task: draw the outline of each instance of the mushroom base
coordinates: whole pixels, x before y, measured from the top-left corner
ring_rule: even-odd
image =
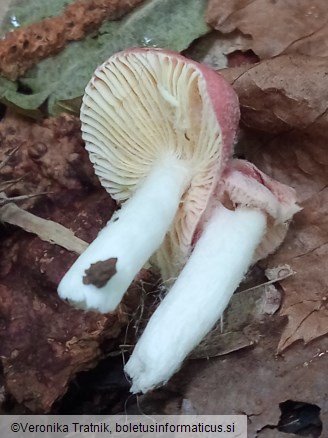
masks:
[[[215,210],[196,245],[187,263],[172,288],[156,310],[136,346],[132,355],[125,368],[126,373],[131,377],[133,382],[131,393],[146,392],[167,381],[180,367],[185,358],[210,330],[221,316],[233,293],[240,283],[252,262],[253,255],[266,230],[266,215],[260,211],[248,209],[239,209],[232,211],[221,206]]]

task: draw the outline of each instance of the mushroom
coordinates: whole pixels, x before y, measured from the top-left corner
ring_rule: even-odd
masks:
[[[251,264],[273,252],[280,245],[286,234],[289,223],[294,214],[301,209],[296,204],[294,190],[271,179],[250,163],[240,160],[231,160],[227,165],[220,180],[200,226],[196,243],[190,257],[173,286],[153,314],[124,369],[133,381],[131,389],[133,393],[146,392],[167,381],[180,367],[185,358],[210,330],[222,315],[232,296]]]
[[[178,274],[190,255],[194,234],[231,153],[239,118],[239,108],[237,96],[227,82],[213,71],[178,54],[157,49],[132,49],[116,54],[98,68],[86,88],[81,109],[82,135],[96,172],[102,184],[112,197],[122,205],[97,237],[77,260],[63,278],[58,287],[59,295],[80,307],[105,312],[114,310],[138,272],[156,251],[155,259],[165,280]]]
[[[239,119],[238,99],[231,87],[219,74],[178,54],[157,49],[131,49],[115,55],[98,68],[86,89],[81,110],[82,133],[97,175],[109,194],[122,205],[96,239],[77,260],[61,281],[58,289],[61,296],[84,308],[107,312],[115,309],[131,282],[150,257],[156,263],[165,282],[174,284],[151,318],[125,368],[133,381],[132,392],[145,392],[167,381],[180,366],[185,358],[221,316],[233,293],[252,263],[275,250],[284,237],[293,214],[299,210],[292,189],[269,178],[248,162],[232,159],[233,145]]]

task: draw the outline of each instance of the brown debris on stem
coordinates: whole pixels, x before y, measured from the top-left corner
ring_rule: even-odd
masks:
[[[110,258],[103,261],[99,261],[90,265],[90,268],[85,271],[85,275],[83,278],[83,284],[87,285],[91,284],[101,289],[117,272],[116,268],[117,258]]]
[[[0,74],[12,80],[16,79],[23,74],[37,62],[49,56],[56,54],[65,47],[68,42],[81,40],[89,33],[95,30],[106,20],[115,20],[120,18],[143,1],[141,0],[77,0],[65,8],[62,15],[49,18],[25,27],[7,33],[4,39],[0,41]]]

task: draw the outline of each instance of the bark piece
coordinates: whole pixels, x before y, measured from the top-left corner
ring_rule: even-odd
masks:
[[[183,3],[172,0],[154,0],[141,4],[119,22],[107,21],[102,24],[100,28],[80,41],[70,43],[55,56],[50,56],[38,63],[37,68],[32,69],[25,75],[19,78],[19,82],[23,87],[5,78],[0,79],[0,95],[2,102],[14,107],[32,117],[36,117],[37,113],[45,112],[54,115],[61,114],[64,110],[78,114],[85,87],[96,66],[106,61],[108,57],[126,48],[137,47],[162,47],[177,51],[185,50],[192,41],[208,32],[209,28],[205,21],[205,11],[207,0],[187,0]],[[26,88],[30,93],[26,95]]]

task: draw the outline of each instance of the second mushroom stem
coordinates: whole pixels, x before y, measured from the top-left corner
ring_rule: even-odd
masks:
[[[154,167],[148,176],[130,199],[123,204],[122,208],[115,213],[113,217],[86,250],[76,261],[59,284],[58,290],[61,297],[80,303],[80,307],[91,308],[106,312],[114,310],[120,302],[127,289],[139,271],[161,244],[177,212],[182,195],[189,183],[189,171],[184,163],[173,157],[163,158],[161,163]],[[109,270],[107,275],[100,266],[100,273],[105,284],[100,285],[88,280],[84,281],[87,270],[93,265],[108,261]],[[95,266],[94,274],[96,278],[98,270]]]
[[[233,293],[240,283],[252,262],[255,250],[262,238],[266,228],[266,215],[260,211],[252,209],[239,209],[232,211],[220,205],[213,213],[194,249],[187,263],[172,288],[157,309],[151,318],[135,348],[133,353],[125,368],[126,372],[132,379],[133,383],[131,391],[135,393],[147,391],[168,380],[179,368],[186,357],[211,329],[221,316]]]

